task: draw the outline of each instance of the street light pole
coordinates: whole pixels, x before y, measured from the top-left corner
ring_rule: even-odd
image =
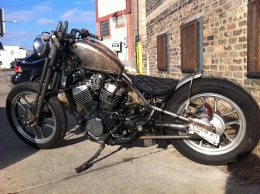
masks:
[[[4,9],[0,9],[0,37],[3,37],[3,34],[5,34],[5,23],[7,22],[14,23],[18,22],[16,20],[10,21],[5,21],[4,14],[5,16],[4,11]]]
[[[5,30],[4,15],[4,10],[2,9],[0,9],[0,37],[3,37],[4,32],[5,34]]]

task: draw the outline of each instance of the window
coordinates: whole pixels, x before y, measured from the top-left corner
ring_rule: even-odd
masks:
[[[165,33],[163,34],[162,34],[158,36],[157,37],[157,69],[160,71],[166,71],[167,69],[167,34]]]
[[[11,50],[11,55],[14,55],[14,50]]]
[[[104,37],[109,36],[110,36],[109,24],[109,20],[105,20],[105,21],[100,22],[100,35]]]
[[[203,57],[202,36],[202,17],[199,18],[184,24],[180,27],[181,37],[181,71],[184,73],[193,73],[196,67],[198,70],[202,70],[203,66],[203,60],[202,55]]]
[[[120,15],[122,16],[117,16],[116,19],[116,27],[120,27],[124,26],[125,22],[124,19],[124,15]]]
[[[259,13],[260,7],[260,0],[250,0],[252,1],[248,1],[248,16],[247,25],[248,35],[247,58],[248,58],[247,63],[247,76],[250,77],[260,78],[260,35],[259,37],[260,31],[260,11]]]

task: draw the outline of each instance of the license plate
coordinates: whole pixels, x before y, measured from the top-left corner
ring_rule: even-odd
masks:
[[[220,140],[220,136],[217,134],[211,132],[193,123],[190,125],[190,129],[191,129],[197,134],[210,143],[216,146],[218,146]]]

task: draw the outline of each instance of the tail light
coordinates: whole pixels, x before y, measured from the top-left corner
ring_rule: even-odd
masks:
[[[195,111],[194,116],[198,118],[207,118],[211,119],[213,115],[212,109],[210,105],[207,103],[205,103],[202,105]]]
[[[22,72],[22,68],[18,65],[15,65],[15,72],[18,73]]]

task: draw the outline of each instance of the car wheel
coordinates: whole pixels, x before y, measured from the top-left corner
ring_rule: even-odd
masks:
[[[40,81],[41,77],[38,77],[34,79],[33,82],[40,83]]]

